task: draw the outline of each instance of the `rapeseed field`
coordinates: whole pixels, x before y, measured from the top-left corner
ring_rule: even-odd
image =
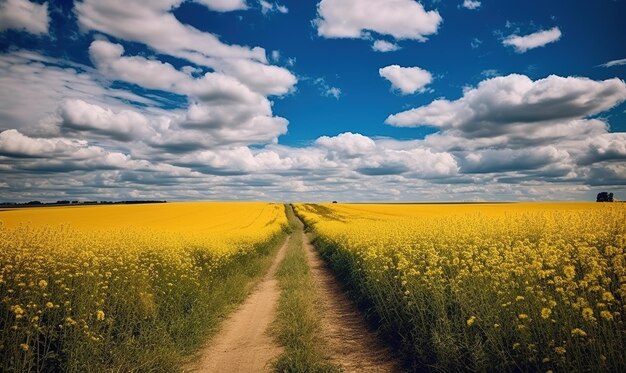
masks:
[[[244,291],[242,283],[232,282],[232,278],[246,278],[254,272],[254,258],[264,255],[277,243],[287,225],[283,205],[264,203],[177,203],[173,204],[129,205],[19,209],[0,212],[0,357],[0,371],[66,371],[75,372],[98,371],[174,371],[182,351],[202,341],[219,316]],[[239,293],[232,293],[233,287],[240,287]]]
[[[512,204],[426,205],[295,204],[296,212],[317,236],[316,245],[347,284],[357,299],[401,352],[411,370],[421,371],[537,371],[542,372],[601,371],[626,371],[626,317],[626,204],[563,203],[559,204]]]

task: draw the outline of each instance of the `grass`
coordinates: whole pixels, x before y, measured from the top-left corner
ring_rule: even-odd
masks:
[[[302,242],[303,224],[295,217],[291,206],[286,206],[287,216],[293,233],[288,245],[286,256],[278,268],[277,277],[281,291],[278,307],[278,314],[273,326],[274,331],[280,343],[285,347],[285,351],[277,360],[274,365],[277,372],[340,372],[339,368],[333,364],[329,363],[321,348],[323,344],[319,336],[320,319],[317,307],[317,296],[314,289]]]

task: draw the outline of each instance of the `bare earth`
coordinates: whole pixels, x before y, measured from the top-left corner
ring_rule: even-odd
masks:
[[[321,303],[321,338],[325,343],[325,351],[332,362],[340,365],[345,372],[397,372],[402,371],[393,359],[391,353],[377,338],[374,332],[369,331],[366,322],[356,307],[346,296],[342,290],[342,286],[336,279],[306,235],[303,233],[303,241],[315,288]]]
[[[248,298],[223,324],[219,333],[211,340],[209,345],[201,353],[201,357],[198,362],[189,367],[188,372],[224,372],[228,373],[247,372],[271,372],[271,362],[282,353],[282,347],[278,345],[268,333],[268,328],[276,315],[277,302],[281,293],[274,275],[279,264],[285,256],[288,238],[278,252],[269,270],[253,292]]]

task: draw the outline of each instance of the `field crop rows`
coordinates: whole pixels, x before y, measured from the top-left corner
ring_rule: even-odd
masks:
[[[245,284],[262,270],[257,259],[268,255],[281,238],[287,225],[283,205],[259,203],[182,203],[177,204],[29,209],[2,212],[0,232],[0,371],[174,371],[181,359],[180,352],[202,343],[223,312],[237,299],[245,298]]]
[[[626,205],[564,204],[445,205],[323,205],[297,204],[294,209],[317,236],[316,245],[353,292],[360,304],[377,319],[382,330],[402,353],[410,369],[447,371],[626,371],[626,327],[624,323],[626,288]]]

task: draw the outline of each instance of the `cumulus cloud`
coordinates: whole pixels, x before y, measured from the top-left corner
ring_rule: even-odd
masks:
[[[427,40],[427,36],[436,33],[441,22],[442,18],[436,10],[426,11],[421,3],[410,0],[323,0],[318,4],[317,19],[313,22],[317,27],[318,35],[327,38],[368,38],[371,31],[384,35],[390,35],[397,39],[408,39],[422,41]]]
[[[149,162],[144,160],[133,160],[129,155],[118,152],[110,152],[101,147],[90,145],[85,141],[63,138],[32,138],[25,135],[16,130],[8,130],[0,133],[0,156],[7,156],[13,159],[11,163],[12,169],[38,171],[52,171],[61,172],[79,170],[126,169],[149,169],[154,166]]]
[[[23,30],[35,34],[47,34],[50,20],[48,13],[48,3],[39,4],[31,2],[27,0],[5,0],[0,2],[0,32],[9,29]]]
[[[502,41],[503,45],[513,47],[517,53],[524,53],[531,49],[538,48],[557,41],[561,38],[562,34],[558,27],[553,27],[552,29],[540,31],[527,35],[521,36],[513,34],[507,37]]]
[[[562,77],[554,75],[534,81],[524,75],[512,74],[482,81],[476,88],[466,90],[463,97],[453,102],[443,99],[436,100],[427,105],[389,116],[385,122],[394,126],[409,127],[424,125],[450,130],[454,129],[475,137],[491,137],[516,129],[524,132],[529,126],[540,127],[534,123],[560,122],[593,115],[607,110],[626,100],[626,84],[621,80],[616,78],[603,81],[594,81],[588,78],[572,77]]]
[[[468,0],[464,0],[462,4],[462,7],[472,10],[477,9],[481,6],[481,2],[479,1]]]
[[[18,129],[30,135],[47,129],[37,125],[41,120],[45,123],[48,116],[56,113],[60,103],[69,99],[79,99],[118,110],[130,107],[129,102],[152,107],[159,105],[155,101],[132,93],[128,91],[103,87],[98,80],[86,66],[69,65],[65,62],[22,50],[0,55],[0,87],[11,87],[11,89],[0,89],[0,130],[12,128]],[[32,106],[33,101],[38,104]]]
[[[431,73],[418,67],[401,67],[398,65],[391,65],[379,69],[379,75],[384,78],[390,81],[392,85],[392,88],[398,90],[402,95],[412,94],[416,92],[424,92],[426,86],[432,82],[432,77]]]
[[[160,52],[189,60],[202,65],[206,64],[208,58],[229,58],[252,59],[263,63],[267,62],[265,50],[259,47],[250,48],[245,46],[229,45],[220,41],[218,37],[210,33],[203,32],[191,26],[181,23],[170,11],[179,6],[183,0],[168,0],[148,2],[137,0],[113,0],[104,2],[97,0],[86,0],[75,4],[75,10],[79,24],[84,30],[93,30],[105,33],[119,38],[143,43]]]
[[[65,132],[88,132],[96,134],[100,134],[121,141],[125,141],[145,139],[155,135],[156,133],[150,125],[148,118],[141,114],[131,110],[123,110],[116,112],[110,109],[91,104],[81,100],[73,99],[75,100],[68,100],[61,104],[58,111],[60,123],[59,124]]]
[[[399,50],[401,48],[398,44],[389,42],[384,40],[376,40],[372,45],[372,50],[379,52],[390,52]]]

